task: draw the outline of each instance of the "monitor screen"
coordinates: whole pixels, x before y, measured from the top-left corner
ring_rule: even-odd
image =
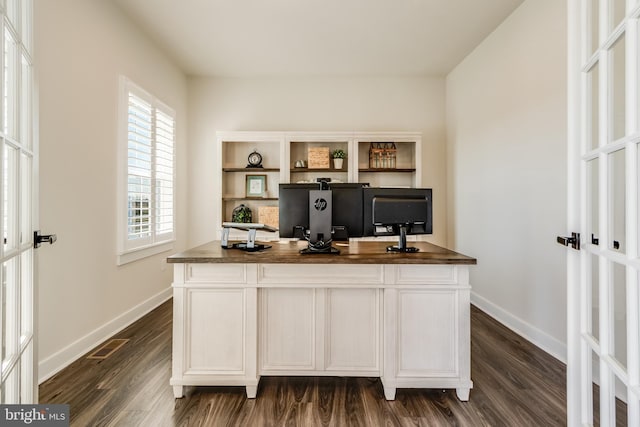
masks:
[[[332,224],[334,233],[333,240],[344,240],[350,237],[363,237],[363,230],[362,214],[363,208],[363,198],[362,189],[369,184],[355,183],[329,183],[329,188],[332,192]],[[295,227],[309,228],[309,190],[316,190],[320,189],[320,184],[302,183],[304,184],[279,184],[279,224],[280,238],[302,237],[295,234]]]

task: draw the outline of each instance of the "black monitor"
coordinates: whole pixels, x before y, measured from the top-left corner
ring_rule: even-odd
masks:
[[[329,188],[332,192],[332,218],[333,240],[346,240],[350,237],[363,237],[362,213],[363,209],[363,187],[369,185],[360,183],[328,183]],[[295,237],[300,238],[304,237],[299,233],[304,229],[309,229],[309,190],[320,190],[320,184],[304,183],[300,184],[279,184],[279,225],[280,237],[287,238]]]
[[[319,184],[279,184],[279,233],[280,237],[289,238],[297,237],[302,238],[303,236],[296,233],[297,227],[301,227],[305,230],[309,228],[309,191],[319,189]]]
[[[432,190],[420,188],[366,188],[363,192],[363,200],[364,206],[363,217],[364,223],[363,236],[399,236],[399,245],[387,247],[388,251],[414,252],[418,249],[406,247],[406,234],[432,234]]]
[[[333,240],[347,240],[351,237],[363,237],[363,232],[362,212],[363,210],[363,188],[369,184],[357,183],[329,183],[329,188],[332,192],[332,216]]]

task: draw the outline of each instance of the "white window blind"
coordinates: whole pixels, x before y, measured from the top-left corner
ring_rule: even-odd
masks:
[[[126,163],[126,220],[125,241],[121,252],[147,248],[174,240],[175,223],[174,190],[175,120],[173,111],[127,80],[126,85],[126,144],[127,148]]]

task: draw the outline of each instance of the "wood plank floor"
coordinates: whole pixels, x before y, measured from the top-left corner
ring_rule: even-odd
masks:
[[[257,399],[246,399],[243,387],[187,387],[185,399],[174,399],[170,385],[172,301],[169,301],[114,337],[131,340],[107,360],[80,359],[40,386],[40,403],[70,403],[71,426],[346,426],[561,426],[566,424],[565,366],[472,306],[472,379],[474,383],[469,402],[459,402],[454,390],[398,389],[396,401],[385,401],[380,380],[371,378],[263,377],[260,382]]]

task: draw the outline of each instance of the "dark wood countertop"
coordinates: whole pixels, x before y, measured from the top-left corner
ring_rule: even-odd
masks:
[[[455,264],[476,265],[476,259],[452,251],[426,242],[408,242],[408,246],[418,247],[421,251],[414,253],[387,253],[385,248],[395,242],[372,241],[354,242],[344,246],[336,241],[333,246],[341,251],[339,255],[326,254],[315,254],[303,255],[298,252],[307,246],[307,241],[293,241],[267,242],[273,247],[263,251],[255,252],[247,252],[236,249],[222,249],[219,241],[213,241],[204,245],[167,257],[167,263],[261,263],[270,264],[277,263],[300,264],[328,264],[332,263],[341,264]]]

